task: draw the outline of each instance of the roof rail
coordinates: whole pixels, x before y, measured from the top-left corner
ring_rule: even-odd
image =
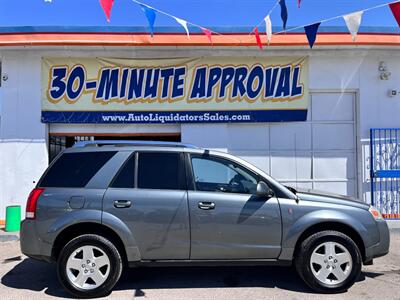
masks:
[[[114,140],[98,140],[96,141],[81,141],[74,144],[73,148],[86,147],[90,147],[113,146],[121,146],[119,147],[128,146],[141,146],[162,147],[181,147],[185,148],[198,149],[198,147],[194,145],[184,143],[176,142],[171,142],[149,141],[136,141]]]

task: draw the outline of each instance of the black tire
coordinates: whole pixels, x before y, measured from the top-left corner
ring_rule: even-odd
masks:
[[[118,281],[121,275],[123,267],[121,256],[117,248],[107,239],[101,236],[93,234],[84,234],[73,239],[65,245],[58,257],[57,264],[57,268],[58,278],[62,286],[69,292],[76,297],[81,298],[89,298],[100,297],[108,295]],[[67,275],[67,261],[71,254],[79,248],[84,246],[94,246],[100,248],[108,257],[110,264],[109,274],[105,282],[96,288],[88,290],[78,288],[78,287],[72,284]]]
[[[347,291],[355,282],[358,278],[360,276],[362,263],[362,259],[360,251],[354,241],[349,237],[341,232],[333,231],[323,231],[314,234],[304,240],[301,244],[296,254],[295,261],[295,266],[299,275],[307,285],[315,291],[321,293],[339,293]],[[314,250],[324,242],[335,242],[346,248],[350,254],[352,259],[352,268],[349,275],[343,282],[336,284],[326,284],[316,278],[311,269],[310,262],[311,256]]]

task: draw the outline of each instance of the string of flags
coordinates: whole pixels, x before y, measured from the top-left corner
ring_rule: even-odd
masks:
[[[250,34],[254,35],[257,46],[261,49],[263,49],[263,44],[258,27],[264,22],[265,26],[266,44],[270,44],[274,35],[285,33],[303,28],[310,48],[312,49],[316,41],[320,24],[340,18],[342,17],[353,40],[356,41],[364,13],[368,11],[387,6],[388,6],[400,28],[400,0],[398,0],[382,4],[359,11],[326,19],[312,24],[294,27],[287,29],[288,11],[285,0],[278,0],[269,12],[258,25],[254,28]],[[186,33],[188,39],[190,39],[190,32],[188,26],[189,25],[199,28],[213,46],[212,34],[214,34],[233,39],[230,37],[193,23],[187,21],[150,6],[137,0],[131,0],[135,3],[139,5],[147,20],[150,34],[152,38],[154,35],[154,26],[157,13],[163,14],[172,18],[179,24],[182,26]],[[283,31],[273,33],[272,28],[271,14],[279,4],[280,10],[280,15],[282,22]],[[112,8],[114,4],[114,0],[99,0],[100,5],[103,10],[108,23],[110,21]],[[298,8],[301,8],[302,0],[297,1]],[[52,2],[52,0],[43,0],[46,2]],[[244,41],[234,39],[239,43]]]
[[[356,41],[362,20],[364,12],[387,6],[389,6],[390,9],[399,26],[400,26],[400,1],[398,0],[387,3],[382,4],[359,11],[344,15],[342,15],[319,21],[315,23],[286,29],[286,27],[288,16],[287,6],[286,5],[285,0],[277,0],[281,8],[281,17],[283,25],[283,31],[272,33],[272,24],[270,16],[276,6],[276,4],[264,19],[265,25],[266,30],[265,31],[268,45],[271,43],[273,34],[274,35],[285,33],[303,28],[307,38],[310,48],[312,49],[315,43],[320,25],[326,22],[341,18],[343,18],[348,30],[352,37],[353,41]],[[255,30],[253,30],[256,40],[257,45],[261,48],[258,42],[257,34]],[[301,8],[301,0],[298,0],[298,7]]]

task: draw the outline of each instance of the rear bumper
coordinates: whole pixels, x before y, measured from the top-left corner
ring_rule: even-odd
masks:
[[[34,259],[50,262],[51,260],[51,253],[52,249],[50,245],[42,240],[37,233],[35,221],[33,220],[25,220],[21,222],[20,238],[20,242],[21,252],[25,255]]]
[[[377,221],[376,221],[379,233],[380,239],[378,243],[366,249],[366,261],[372,260],[374,258],[380,257],[385,255],[388,254],[390,245],[390,234],[388,226],[385,220],[379,220]]]

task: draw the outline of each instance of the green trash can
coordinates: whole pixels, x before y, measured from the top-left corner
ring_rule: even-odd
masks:
[[[20,231],[21,213],[21,206],[19,205],[13,205],[15,206],[10,206],[6,207],[6,218],[5,231],[8,232]]]

